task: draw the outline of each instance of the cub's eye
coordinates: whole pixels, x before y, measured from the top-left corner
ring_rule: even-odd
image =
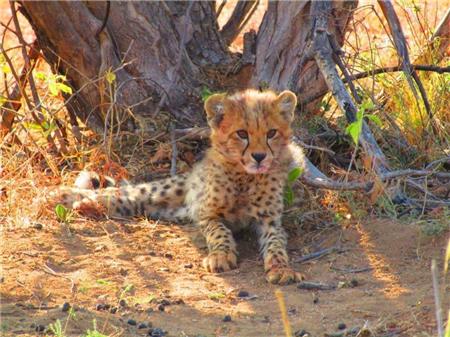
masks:
[[[248,132],[245,130],[239,130],[235,132],[237,133],[237,135],[242,139],[248,139]]]
[[[276,129],[272,129],[268,131],[267,134],[267,138],[270,139],[274,137],[276,135],[277,131]]]

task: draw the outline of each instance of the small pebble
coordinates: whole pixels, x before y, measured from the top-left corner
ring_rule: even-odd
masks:
[[[164,256],[164,257],[169,259],[173,259],[173,255],[169,253],[165,253]]]
[[[160,304],[165,305],[163,306],[167,306],[171,304],[171,302],[166,299],[162,299],[160,302]]]
[[[223,318],[223,322],[228,322],[232,321],[232,319],[230,315],[225,315]]]
[[[172,302],[173,304],[180,305],[185,304],[184,300],[182,299],[178,299]]]
[[[110,304],[104,304],[104,310],[110,310],[111,306]]]
[[[158,308],[159,311],[165,311],[165,305],[161,304],[159,304],[157,308]]]
[[[249,292],[244,290],[240,290],[237,295],[237,296],[241,298],[246,297],[250,296],[249,295]]]
[[[346,324],[344,323],[339,323],[338,325],[338,329],[341,330],[347,329],[346,328]]]
[[[155,329],[150,329],[149,331],[149,335],[152,337],[161,337],[165,336],[166,333],[161,329],[159,328],[153,328]]]
[[[96,305],[96,309],[97,311],[101,311],[104,310],[105,306],[104,308],[104,304],[100,304],[100,303]]]
[[[137,322],[133,319],[128,319],[127,324],[134,326],[138,325],[137,324]]]
[[[70,303],[66,302],[64,302],[61,309],[63,311],[61,312],[66,312],[70,310],[71,306]]]
[[[43,332],[45,330],[45,326],[41,324],[35,326],[35,331],[38,332]]]
[[[193,268],[193,264],[191,263],[187,263],[189,264],[185,264],[184,267],[184,268],[189,269]]]
[[[357,287],[359,284],[358,280],[356,279],[352,279],[350,283],[352,287]]]
[[[148,325],[145,323],[139,323],[138,327],[136,328],[140,329],[144,329],[148,328]]]
[[[34,229],[41,230],[43,229],[43,225],[40,223],[34,223],[33,226]]]
[[[119,302],[119,305],[122,307],[126,307],[127,305],[126,301],[123,299],[122,298]]]
[[[111,314],[115,314],[117,312],[118,308],[117,307],[113,307],[110,309],[110,312]]]
[[[294,337],[309,337],[311,336],[310,333],[303,329],[301,330],[299,330],[294,333]]]

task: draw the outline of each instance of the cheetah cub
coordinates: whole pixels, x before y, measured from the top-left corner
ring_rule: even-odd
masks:
[[[84,188],[63,188],[59,195],[64,206],[82,209],[85,204],[99,205],[110,216],[122,217],[139,216],[170,220],[187,217],[196,223],[206,239],[210,254],[204,259],[204,267],[211,272],[224,272],[237,267],[237,251],[233,233],[251,224],[256,230],[264,264],[267,280],[272,283],[283,284],[299,281],[302,277],[289,266],[286,248],[287,236],[281,221],[283,209],[283,192],[291,162],[300,161],[303,155],[300,149],[291,143],[291,125],[297,98],[291,91],[284,91],[278,95],[271,91],[248,90],[230,95],[218,94],[210,96],[205,103],[208,123],[211,128],[211,146],[201,161],[196,164],[190,173],[152,182],[118,187],[108,187],[96,190]]]

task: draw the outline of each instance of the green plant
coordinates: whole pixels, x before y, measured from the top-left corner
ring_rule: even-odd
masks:
[[[73,88],[63,83],[67,81],[66,77],[63,75],[57,75],[50,73],[51,74],[40,72],[36,72],[36,78],[37,78],[45,82],[47,85],[51,95],[53,96],[57,96],[62,92],[68,94],[72,94],[72,89]]]
[[[292,187],[292,186],[295,182],[301,175],[303,173],[303,169],[298,167],[297,167],[293,169],[288,173],[287,183],[284,194],[284,198],[286,203],[288,206],[292,205],[294,198],[294,193]]]
[[[208,294],[208,298],[214,300],[222,299],[226,297],[224,293],[220,292],[214,292],[216,293],[212,293]]]
[[[119,296],[119,300],[123,299],[126,295],[127,294],[134,290],[134,285],[132,284],[127,284],[123,289],[120,294]]]
[[[362,131],[363,121],[365,117],[380,126],[382,124],[380,119],[375,115],[370,115],[366,114],[366,111],[375,108],[372,102],[366,99],[361,105],[358,111],[357,110],[356,120],[348,125],[345,129],[346,133],[350,135],[355,145],[358,145],[360,135]]]
[[[72,218],[73,212],[69,210],[64,206],[61,204],[57,204],[55,208],[55,213],[57,217],[58,221],[62,222],[67,224],[68,223],[72,221]]]
[[[88,329],[86,334],[82,337],[106,337],[108,336],[103,334],[97,330],[96,320],[94,318],[93,323],[93,330]]]
[[[60,320],[58,318],[55,323],[49,325],[49,328],[55,336],[60,337],[64,337],[66,336],[63,330],[63,328]]]

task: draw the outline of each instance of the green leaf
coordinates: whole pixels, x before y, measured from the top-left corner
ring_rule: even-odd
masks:
[[[54,96],[58,96],[59,92],[57,83],[53,81],[49,81],[48,83],[48,87],[51,95]]]
[[[213,300],[225,298],[225,294],[223,293],[218,292],[216,293],[212,293],[208,294],[208,298],[213,299]]]
[[[8,64],[4,63],[6,64],[2,64],[1,68],[3,73],[6,74],[10,73],[11,71],[11,70]]]
[[[285,202],[288,206],[292,205],[294,198],[294,193],[291,186],[288,186],[285,191],[284,196]]]
[[[72,94],[72,88],[69,86],[63,83],[57,83],[57,86],[59,90],[67,94]]]
[[[303,173],[303,169],[299,167],[297,167],[293,169],[288,173],[288,182],[291,183],[295,182],[301,175]]]
[[[59,221],[66,222],[68,214],[68,209],[61,204],[57,204],[55,208],[55,212]]]
[[[360,120],[358,120],[350,124],[346,127],[346,133],[350,135],[356,146],[358,143],[362,128],[362,121]]]
[[[112,283],[110,281],[103,279],[100,279],[96,280],[96,283],[102,286],[110,286]]]
[[[375,108],[375,107],[374,103],[370,100],[365,100],[361,105],[360,109],[364,112],[368,110],[371,110]]]
[[[210,96],[214,94],[213,92],[208,89],[210,88],[204,87],[203,87],[200,94],[201,94],[202,101],[205,102]]]
[[[116,74],[110,70],[106,72],[105,77],[105,78],[110,85],[114,83],[116,79]]]
[[[376,115],[366,115],[365,117],[372,121],[373,122],[380,127],[382,127],[382,122],[380,118]]]
[[[40,80],[44,80],[44,82],[47,78],[47,75],[45,73],[41,72],[36,72],[35,74],[36,78]]]

